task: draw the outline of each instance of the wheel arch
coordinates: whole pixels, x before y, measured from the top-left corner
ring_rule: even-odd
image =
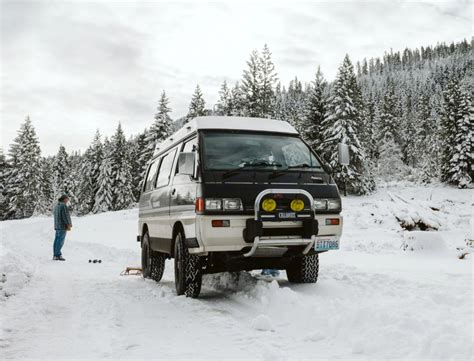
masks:
[[[174,253],[176,237],[178,233],[178,232],[182,232],[183,236],[185,235],[184,232],[184,228],[183,224],[179,221],[178,221],[174,223],[173,227],[171,245],[170,255],[173,259],[174,257]]]

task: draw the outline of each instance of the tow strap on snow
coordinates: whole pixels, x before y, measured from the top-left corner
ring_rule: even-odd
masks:
[[[138,267],[128,267],[120,273],[121,276],[132,275],[141,275],[142,273],[142,268]]]

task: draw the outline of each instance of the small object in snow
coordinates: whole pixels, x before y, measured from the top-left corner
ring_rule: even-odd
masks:
[[[89,263],[100,263],[103,261],[95,259],[93,260],[89,260]]]
[[[460,259],[464,259],[466,255],[468,255],[472,253],[472,249],[468,248],[461,248],[463,249],[458,249],[458,252],[457,257]]]
[[[141,275],[142,273],[142,268],[138,267],[127,267],[125,270],[120,273],[121,276],[130,275]]]
[[[89,259],[89,263],[91,263],[93,261]]]

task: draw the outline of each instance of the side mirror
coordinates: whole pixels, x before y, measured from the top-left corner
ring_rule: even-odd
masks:
[[[194,152],[183,152],[179,154],[178,163],[178,174],[183,175],[188,175],[194,177],[195,173],[195,159],[196,153]]]
[[[338,146],[338,160],[339,164],[347,166],[350,162],[349,147],[348,145],[343,143],[339,143]]]

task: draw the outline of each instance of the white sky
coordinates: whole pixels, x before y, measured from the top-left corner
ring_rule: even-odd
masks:
[[[269,44],[280,80],[285,86],[295,75],[305,82],[311,81],[318,64],[328,80],[332,80],[346,52],[354,62],[365,58],[380,56],[386,51],[468,39],[472,36],[472,2],[460,1],[422,3],[396,1],[384,2],[338,1],[317,2],[277,1],[175,2],[93,2],[77,1],[47,2],[1,1],[1,122],[2,146],[6,152],[25,116],[29,114],[40,138],[43,155],[55,155],[60,143],[64,144],[68,150],[84,150],[90,143],[96,128],[109,137],[120,120],[127,135],[136,134],[151,125],[161,91],[165,89],[170,99],[173,119],[185,115],[194,87],[199,83],[203,91],[207,106],[211,107],[217,100],[219,87],[223,80],[233,83],[241,77],[251,50]]]

